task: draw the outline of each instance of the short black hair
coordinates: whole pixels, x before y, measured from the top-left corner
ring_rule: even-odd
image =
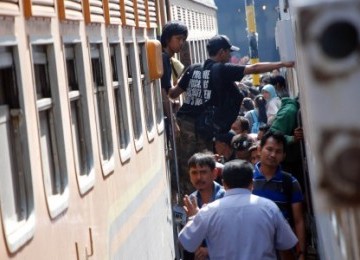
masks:
[[[188,168],[196,167],[198,165],[203,166],[207,166],[212,170],[214,170],[216,165],[216,162],[213,154],[209,152],[210,153],[196,153],[189,158],[188,163]]]
[[[252,99],[248,97],[245,97],[242,102],[243,106],[248,110],[253,110],[254,108],[254,104]]]
[[[163,48],[167,46],[168,41],[170,40],[172,36],[177,35],[184,35],[186,39],[188,36],[188,30],[187,26],[183,23],[179,21],[169,21],[169,22],[165,24],[162,30],[162,32],[160,40]]]
[[[271,84],[275,86],[278,84],[282,87],[286,87],[286,81],[284,77],[280,75],[276,75],[278,76],[271,77],[270,85]]]
[[[250,162],[243,160],[236,159],[225,163],[222,173],[223,180],[227,187],[230,188],[248,188],[251,183],[252,183],[253,179],[253,170],[254,170],[253,166]]]
[[[283,149],[285,153],[286,150],[287,142],[285,137],[283,133],[279,131],[275,131],[269,130],[263,136],[260,142],[260,147],[263,148],[267,140],[271,137],[277,141],[279,143],[283,144]]]

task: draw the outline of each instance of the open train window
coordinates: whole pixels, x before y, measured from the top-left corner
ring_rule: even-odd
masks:
[[[130,99],[131,109],[132,121],[135,143],[136,150],[142,149],[143,145],[142,126],[140,98],[139,81],[139,73],[136,69],[136,62],[137,56],[135,53],[135,47],[133,43],[126,43],[126,57],[128,76],[128,83]]]
[[[161,91],[160,80],[155,80],[154,83],[154,93],[155,111],[156,120],[158,132],[160,134],[164,130],[163,111],[162,98]]]
[[[21,100],[22,96],[18,86],[20,81],[17,77],[19,73],[18,66],[19,59],[15,48],[11,47],[0,47],[0,143],[1,147],[0,160],[1,169],[0,180],[0,195],[1,215],[5,237],[9,251],[14,252],[25,243],[33,236],[35,223],[34,218],[34,203],[29,154],[28,139],[26,128],[26,122]]]
[[[110,53],[112,72],[112,84],[114,92],[115,103],[116,109],[116,115],[117,129],[119,133],[119,139],[120,154],[122,162],[127,161],[130,157],[129,145],[130,143],[130,131],[129,126],[128,113],[124,80],[122,70],[123,72],[123,68],[121,56],[121,49],[119,43],[110,44]]]
[[[70,103],[70,110],[72,139],[75,167],[77,175],[78,184],[81,195],[85,193],[94,186],[95,177],[93,159],[92,145],[90,137],[91,135],[90,131],[88,107],[85,82],[85,76],[81,43],[77,44],[66,44],[65,49],[66,69],[67,75],[68,91]]]
[[[103,48],[101,44],[94,43],[90,44],[91,58],[93,81],[95,100],[95,107],[97,126],[100,142],[102,164],[103,174],[106,176],[114,171],[113,144],[110,119],[109,106],[108,107],[109,102],[107,94],[106,82],[104,76],[104,61]]]
[[[39,121],[39,130],[41,159],[44,185],[47,202],[50,215],[53,219],[68,207],[68,179],[65,155],[62,123],[60,109],[56,104],[60,104],[57,95],[57,72],[54,60],[55,56],[53,45],[32,45],[32,52],[37,102],[37,106]]]
[[[150,81],[149,70],[147,66],[147,60],[145,43],[139,43],[138,46],[139,57],[141,78],[141,84],[143,96],[144,110],[146,127],[148,135],[148,139],[151,140],[154,138],[154,127],[153,104],[153,93],[152,88],[153,90],[153,82]]]

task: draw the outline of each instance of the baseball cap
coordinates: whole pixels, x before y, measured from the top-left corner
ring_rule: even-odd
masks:
[[[207,44],[207,50],[209,51],[216,52],[221,49],[229,49],[232,51],[238,51],[241,49],[237,47],[232,45],[228,37],[224,35],[216,35],[209,40]]]

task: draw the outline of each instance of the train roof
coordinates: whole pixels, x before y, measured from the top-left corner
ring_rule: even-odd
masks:
[[[213,8],[217,10],[217,7],[214,0],[193,0],[193,1],[203,5],[205,5],[209,7]]]

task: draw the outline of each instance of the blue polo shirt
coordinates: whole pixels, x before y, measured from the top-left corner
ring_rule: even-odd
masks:
[[[299,184],[296,178],[292,175],[292,194],[290,202],[284,190],[284,179],[282,171],[280,166],[278,167],[274,176],[270,179],[266,180],[265,176],[261,173],[260,168],[261,163],[260,162],[255,165],[254,174],[254,185],[252,193],[259,196],[270,199],[277,204],[285,218],[289,220],[292,215],[289,211],[292,207],[289,207],[289,203],[291,204],[301,202],[303,201],[303,195]]]
[[[212,198],[210,202],[214,201],[223,197],[224,197],[225,191],[223,187],[224,186],[222,186],[216,182],[213,182],[214,191],[213,194]],[[194,197],[194,195],[197,199],[197,203],[199,208],[200,208],[204,205],[203,204],[200,193],[197,190],[191,194],[190,197]]]

